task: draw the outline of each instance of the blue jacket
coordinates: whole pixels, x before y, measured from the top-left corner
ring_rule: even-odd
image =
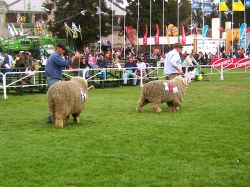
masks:
[[[61,56],[57,53],[56,52],[52,54],[51,54],[47,61],[45,68],[46,75],[51,77],[55,79],[61,80],[62,78],[62,70],[69,66],[71,63],[71,61],[67,60],[66,60]]]

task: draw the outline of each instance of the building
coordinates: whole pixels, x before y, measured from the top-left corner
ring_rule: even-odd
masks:
[[[34,26],[36,22],[47,19],[47,14],[43,7],[42,7],[44,3],[47,3],[51,1],[49,0],[0,0],[0,37],[8,37],[8,24],[12,24],[12,22],[15,27],[20,27],[20,23],[18,23],[18,18],[22,17],[26,18],[24,19],[23,28],[28,32],[29,28]]]

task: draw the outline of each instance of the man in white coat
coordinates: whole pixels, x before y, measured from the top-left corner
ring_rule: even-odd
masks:
[[[167,53],[166,57],[164,61],[164,75],[166,78],[166,80],[170,80],[183,73],[182,70],[182,66],[180,54],[182,51],[182,44],[178,43],[177,43],[175,44],[174,45],[174,49]]]

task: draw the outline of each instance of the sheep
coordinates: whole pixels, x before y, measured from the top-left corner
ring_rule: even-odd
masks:
[[[188,85],[191,81],[191,74],[189,73],[184,76],[186,77],[178,76],[171,80],[158,80],[152,81],[144,85],[141,92],[141,96],[137,104],[136,111],[140,113],[143,107],[143,106],[149,103],[152,103],[152,107],[154,111],[158,113],[162,112],[161,107],[160,108],[161,103],[167,103],[169,112],[174,112],[178,111],[180,107],[183,100],[183,98],[186,92],[186,89]]]
[[[61,81],[54,84],[48,89],[48,94],[47,92],[48,100],[48,105],[50,114],[52,118],[52,120],[56,128],[62,128],[66,124],[68,120],[70,115],[72,115],[74,119],[74,122],[78,124],[80,122],[79,117],[82,111],[86,104],[86,100],[88,91],[88,85],[87,81],[80,77],[74,77],[69,81]]]

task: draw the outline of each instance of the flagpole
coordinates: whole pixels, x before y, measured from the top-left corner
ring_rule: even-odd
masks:
[[[101,18],[101,0],[99,0],[99,33],[100,31],[99,36],[100,40],[99,41],[99,50],[100,54],[102,50],[102,36],[101,38],[102,34],[101,21],[102,21]]]
[[[137,53],[136,53],[138,57],[139,45],[139,20],[140,14],[139,9],[140,1],[138,0],[138,8],[137,6],[138,10],[137,25]]]
[[[232,26],[232,31],[231,35],[232,39],[232,45],[231,50],[232,48],[232,54],[231,58],[233,58],[234,54],[234,45],[233,47],[234,43],[233,45],[234,36],[233,38],[234,32],[233,33],[234,29],[234,24],[233,21],[234,21],[233,17],[234,19],[233,14],[234,14],[233,7],[233,0],[232,1],[232,24],[231,22]]]
[[[202,14],[203,18],[202,29],[202,34],[204,34],[204,28],[205,22],[204,9],[204,0],[202,0]],[[205,36],[201,36],[203,37],[202,46],[204,49],[204,44]]]
[[[124,32],[123,30],[124,34],[124,52],[123,50],[124,56],[124,60],[126,57],[126,35],[125,31],[126,25],[126,9],[125,7],[124,21]]]
[[[245,36],[244,49],[246,55],[247,45],[247,40],[246,36],[247,28],[245,30]],[[246,23],[246,0],[244,0],[244,4],[245,8],[244,13],[244,23]]]
[[[113,26],[114,28],[114,17],[113,19],[114,13],[113,0],[112,1],[112,42],[111,47],[112,59],[113,57],[113,52],[114,38],[113,34],[115,33],[113,33],[114,31]]]
[[[179,25],[180,27],[179,22],[179,0],[177,0],[177,21],[178,35],[178,44],[180,41],[180,39],[179,30],[180,32]]]
[[[150,41],[149,39],[150,43],[150,59],[151,57],[151,47],[152,49],[151,42],[151,33],[152,35],[151,31],[152,23],[151,24],[152,20],[152,14],[151,16],[152,12],[152,0],[150,0]]]
[[[164,27],[165,23],[165,15],[164,17],[165,13],[165,0],[163,0],[163,23],[162,28],[163,26],[162,30],[163,28],[163,35],[162,35],[164,38],[165,34],[165,25]],[[162,54],[164,54],[164,44],[163,42],[162,50]]]
[[[193,13],[192,7],[192,3],[191,6],[191,35],[192,37],[193,24],[192,20],[193,18],[192,12]]]

